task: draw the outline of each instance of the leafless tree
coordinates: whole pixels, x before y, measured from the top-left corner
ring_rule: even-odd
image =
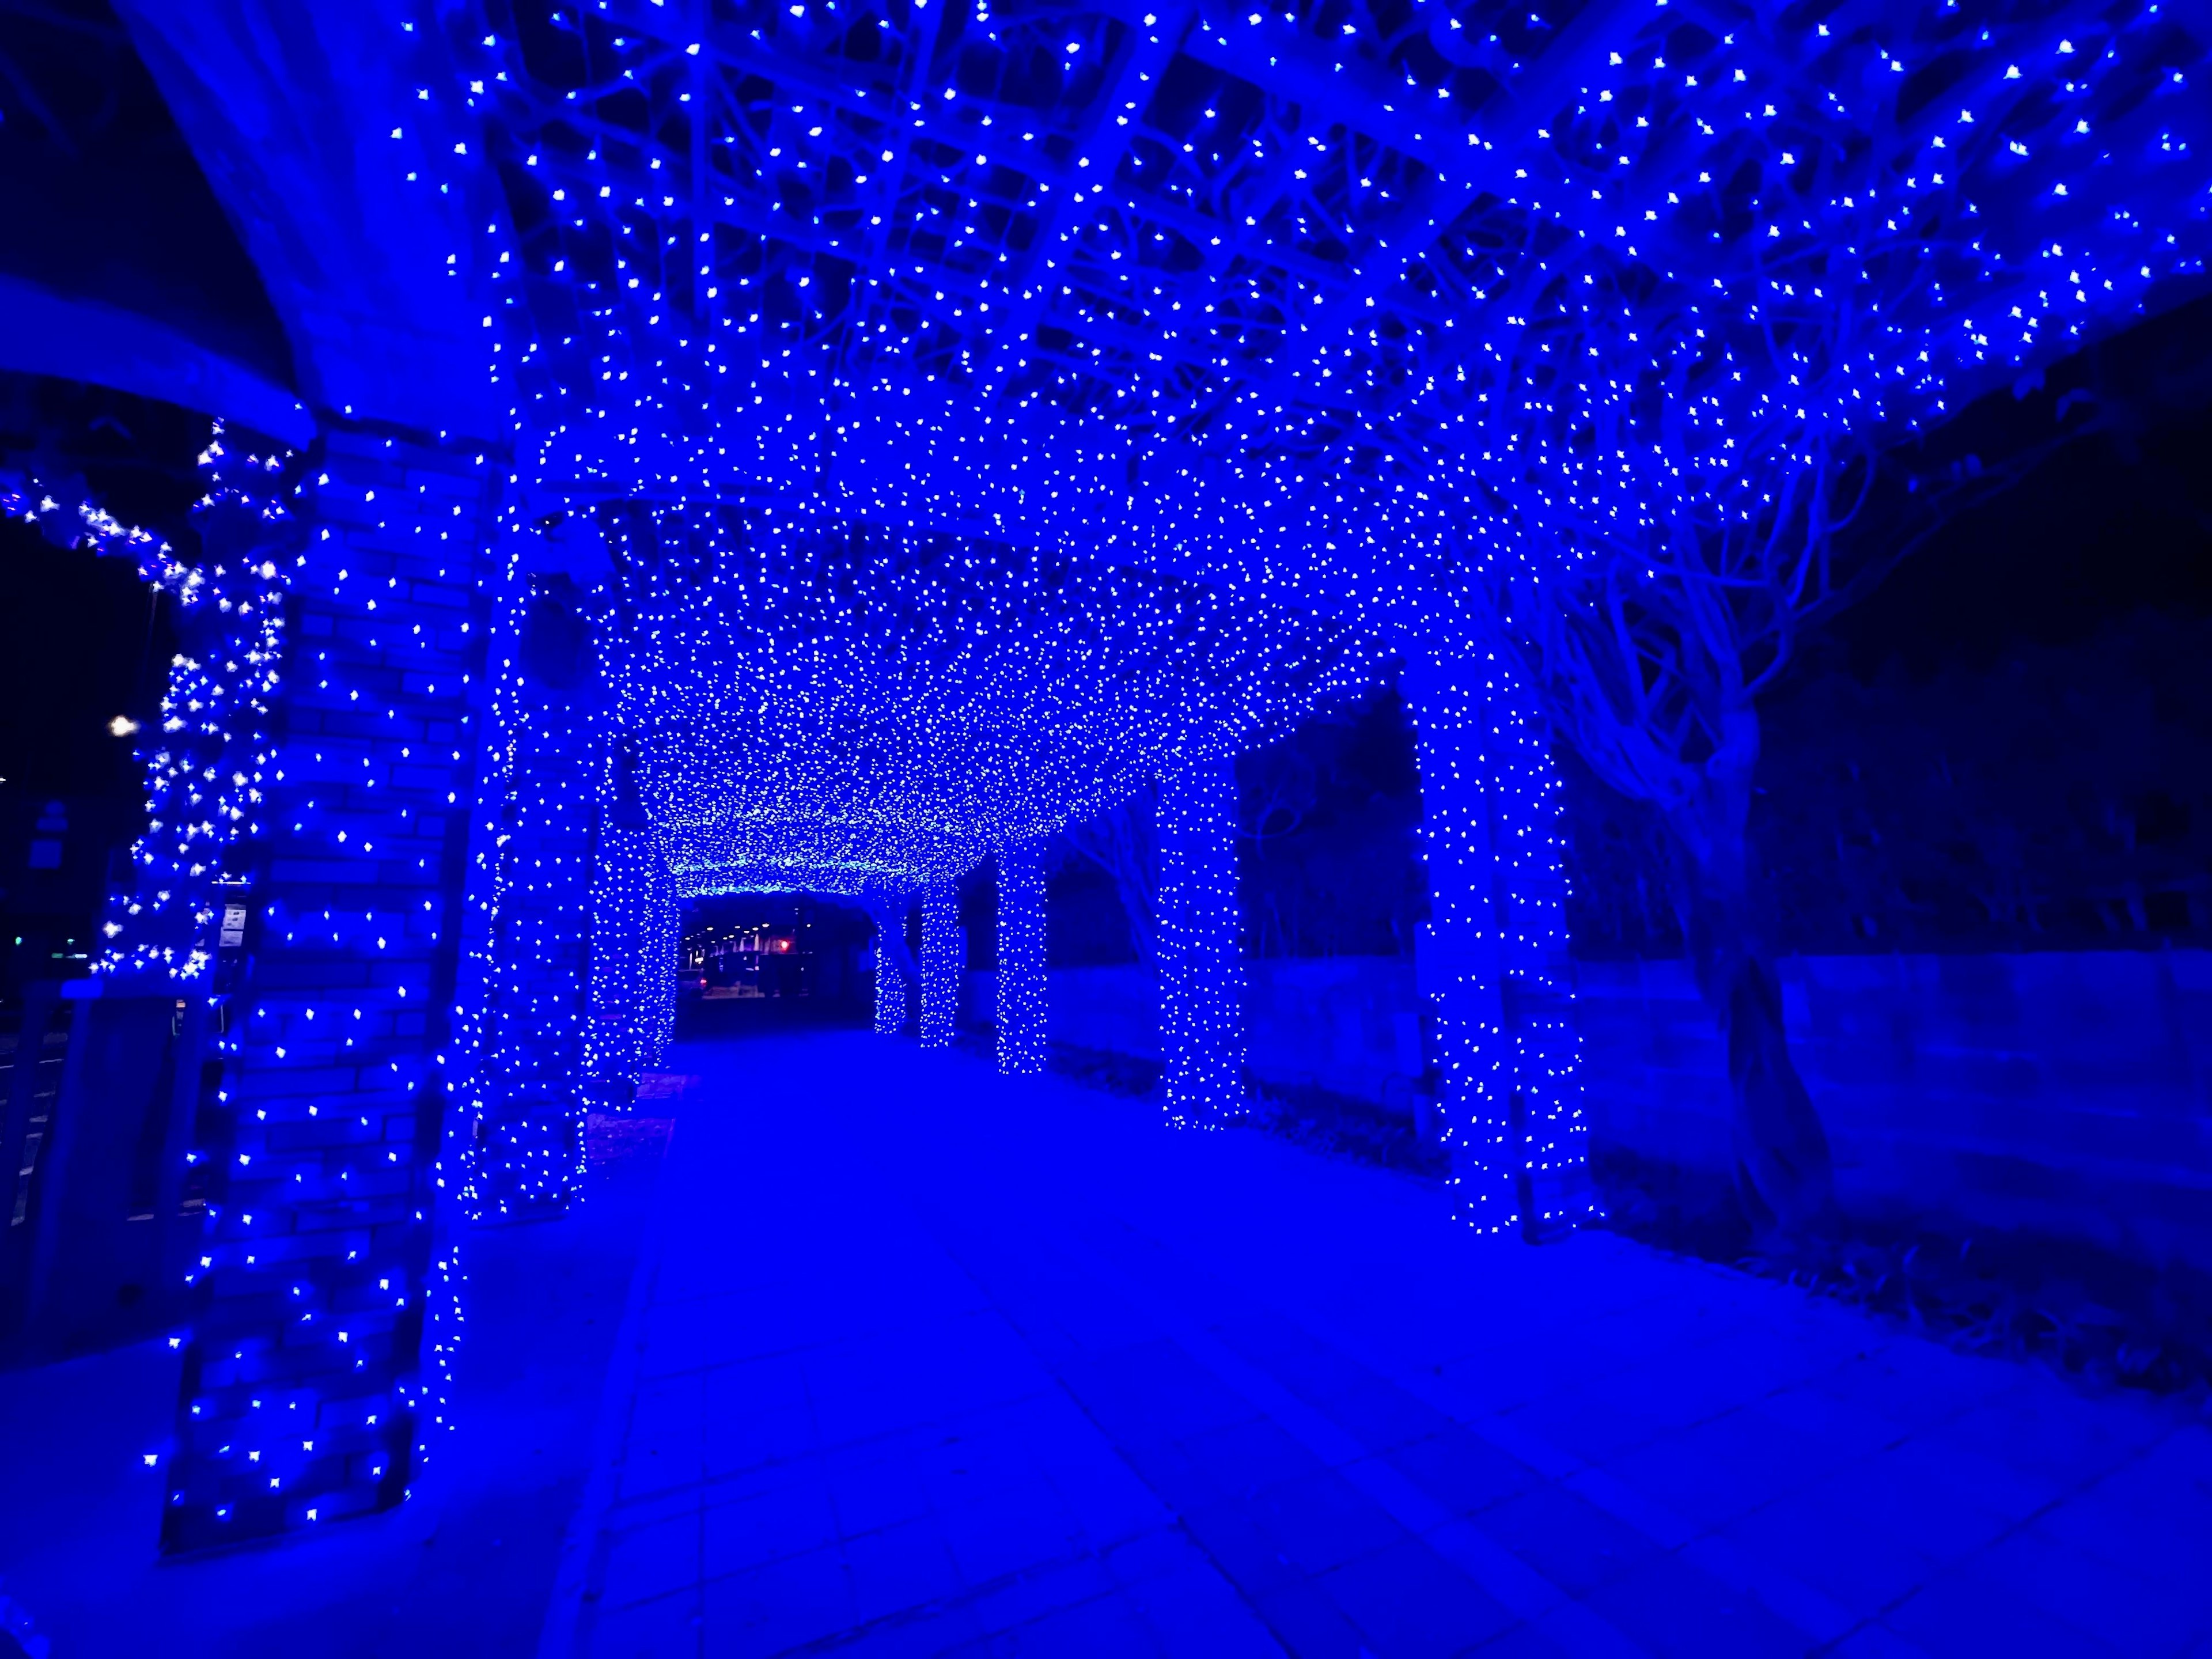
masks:
[[[1079,855],[1107,875],[1114,884],[1125,916],[1130,949],[1148,971],[1157,966],[1158,863],[1152,792],[1146,788],[1095,818],[1068,828],[1067,841]]]

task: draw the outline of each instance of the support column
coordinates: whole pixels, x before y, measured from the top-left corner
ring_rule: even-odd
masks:
[[[566,578],[537,579],[512,565],[504,574],[495,711],[506,756],[488,931],[481,1055],[463,1197],[472,1219],[508,1219],[558,1212],[579,1194],[583,1175],[584,1040],[594,805],[592,728],[596,685],[586,623],[575,610],[576,595]]]
[[[1159,1016],[1168,1121],[1179,1127],[1218,1127],[1246,1112],[1244,983],[1236,835],[1237,799],[1232,757],[1200,761],[1160,780],[1158,817],[1159,854]]]
[[[1559,842],[1558,781],[1547,738],[1504,665],[1485,656],[1434,660],[1417,654],[1408,658],[1402,684],[1418,741],[1423,802],[1423,844],[1431,896],[1431,920],[1421,936],[1417,975],[1434,1022],[1442,1092],[1440,1105],[1460,1215],[1482,1231],[1517,1231],[1533,1242],[1573,1227],[1595,1212],[1589,1181],[1564,908],[1565,882]]]
[[[1046,946],[1046,897],[1042,836],[1003,845],[997,852],[997,898],[995,996],[996,1054],[998,1071],[1006,1075],[1036,1075],[1046,1069],[1048,1028],[1048,982]]]
[[[964,969],[964,937],[959,926],[957,883],[949,879],[926,884],[921,891],[922,916],[921,1045],[924,1048],[950,1048],[954,1037],[962,979]]]
[[[682,902],[663,843],[656,834],[647,869],[647,902],[639,960],[640,1030],[638,1062],[641,1071],[653,1071],[664,1065],[675,1030],[682,924]]]
[[[603,805],[594,854],[590,963],[590,1019],[585,1041],[587,1109],[602,1113],[621,1113],[631,1108],[641,1066],[643,943],[650,832],[615,823]]]
[[[586,1093],[591,1110],[628,1112],[641,1074],[661,1064],[671,1025],[678,943],[672,933],[679,913],[656,832],[643,819],[641,809],[626,812],[623,801],[603,798],[595,851],[590,954],[590,1013],[586,1055]]]
[[[466,681],[483,674],[482,584],[495,483],[489,457],[471,448],[333,432],[307,504],[313,531],[291,583],[294,633],[282,689],[285,734],[264,782],[267,863],[248,924],[216,1140],[202,1149],[210,1170],[208,1214],[174,1451],[166,1470],[163,1547],[185,1549],[261,1536],[397,1504],[415,1473],[419,1435],[441,1408],[441,1378],[425,1375],[425,1321],[437,1322],[447,1255],[434,1255],[431,1217],[445,1106],[441,1065],[453,1006],[474,751]]]
[[[919,977],[918,967],[906,940],[906,922],[910,903],[906,894],[877,892],[868,898],[867,908],[875,930],[873,1030],[878,1036],[897,1036],[904,1031],[908,1012],[911,990]]]

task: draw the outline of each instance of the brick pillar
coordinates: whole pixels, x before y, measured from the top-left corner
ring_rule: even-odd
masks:
[[[198,1257],[177,1442],[167,1471],[162,1546],[173,1551],[233,1541],[391,1505],[404,1495],[424,1424],[438,1412],[438,1378],[424,1375],[425,1319],[436,1320],[432,1216],[444,1108],[441,1057],[453,1001],[475,742],[469,736],[471,683],[481,684],[486,613],[479,599],[495,483],[492,459],[469,448],[337,433],[301,504],[313,528],[294,577],[278,745],[266,789],[266,837],[221,1098],[229,1122],[202,1152],[212,1164],[207,1241]]]
[[[1245,988],[1236,836],[1237,789],[1231,757],[1200,761],[1160,779],[1157,818],[1159,847],[1158,930],[1159,1015],[1168,1119],[1180,1127],[1215,1127],[1245,1112]]]
[[[924,1048],[946,1048],[952,1043],[957,1023],[961,982],[964,969],[964,939],[960,927],[957,883],[949,879],[926,884],[921,893],[922,909],[921,1045]]]
[[[1402,684],[1417,737],[1423,799],[1422,842],[1431,896],[1431,919],[1420,938],[1416,974],[1431,1014],[1442,1092],[1439,1103],[1459,1214],[1483,1231],[1516,1231],[1533,1240],[1572,1226],[1593,1213],[1564,909],[1565,879],[1559,851],[1558,781],[1546,737],[1503,667],[1486,658],[1431,659],[1417,654],[1407,661]]]
[[[1042,836],[1001,847],[998,851],[995,998],[996,1055],[999,1072],[1010,1075],[1035,1075],[1045,1070],[1048,1018],[1048,988],[1046,949],[1046,899]]]

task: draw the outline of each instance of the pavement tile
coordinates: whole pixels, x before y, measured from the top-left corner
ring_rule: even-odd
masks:
[[[955,1599],[963,1585],[958,1570],[936,1518],[929,1517],[842,1540],[837,1546],[850,1588],[856,1623],[865,1623]]]
[[[1966,1563],[1966,1577],[1989,1586],[1990,1595],[2038,1608],[2071,1626],[2135,1655],[2163,1655],[2180,1652],[2192,1639],[2212,1633],[2212,1553],[2199,1559],[2199,1571],[2187,1576],[2154,1577],[2106,1561],[2035,1529],[2024,1529],[2006,1537]]]
[[[675,1143],[671,1218],[580,1659],[825,1651],[882,1659],[946,1654],[1542,1659],[1805,1653],[1813,1643],[1758,1597],[1820,1619],[1838,1659],[2041,1653],[2212,1656],[2212,1607],[2197,1583],[2212,1553],[2212,1436],[2142,1401],[2091,1399],[2039,1370],[1965,1357],[1790,1290],[1593,1233],[1535,1253],[1452,1230],[1422,1189],[1254,1136],[1164,1136],[1152,1108],[855,1036],[805,1121],[730,1113]],[[1198,1328],[1369,1455],[1334,1469],[1300,1437],[1315,1419],[1277,1420],[1169,1333]],[[842,1037],[823,1037],[744,1061],[819,1066]],[[1453,1523],[1417,1539],[1369,1487]],[[1133,1302],[1092,1275],[1101,1257],[1133,1285]],[[1712,1529],[1682,1554],[1657,1541]]]
[[[1249,1599],[1259,1619],[1283,1650],[1297,1659],[1378,1659],[1360,1632],[1323,1589],[1303,1577],[1293,1584]]]
[[[1405,1529],[1380,1505],[1336,1470],[1323,1470],[1261,1490],[1249,1500],[1261,1528],[1294,1566],[1306,1574],[1319,1574],[1404,1538]]]
[[[1376,1376],[1367,1367],[1280,1316],[1246,1313],[1221,1320],[1211,1332],[1242,1359],[1262,1370],[1298,1398],[1316,1405],[1374,1382]]]
[[[1376,1653],[1395,1659],[1445,1659],[1496,1637],[1518,1622],[1516,1618],[1419,1540],[1407,1539],[1328,1572],[1317,1580],[1321,1587],[1360,1631]]]
[[[1176,1443],[1204,1491],[1198,1503],[1247,1498],[1261,1488],[1322,1473],[1324,1465],[1292,1435],[1269,1419],[1256,1417],[1195,1434]]]
[[[1539,1483],[1540,1477],[1527,1466],[1465,1428],[1454,1425],[1435,1433],[1397,1446],[1382,1455],[1382,1461],[1413,1482],[1424,1493],[1456,1516],[1471,1515]]]
[[[1656,1412],[1646,1410],[1638,1395],[1614,1391],[1604,1384],[1589,1384],[1540,1397],[1501,1415],[1498,1421],[1553,1449],[1592,1464],[1604,1464],[1665,1436],[1676,1426]]]
[[[1901,1340],[1880,1343],[1879,1329],[1869,1323],[1869,1346],[1863,1357],[1849,1359],[1813,1379],[1811,1385],[1876,1412],[1909,1431],[1926,1430],[2026,1384],[2025,1369],[2005,1362],[1962,1356],[1927,1340]]]
[[[834,1543],[838,1535],[837,1515],[826,1485],[819,1478],[724,1502],[709,1502],[699,1521],[702,1537],[702,1567],[705,1577],[712,1578]]]
[[[1919,1486],[1934,1486],[1969,1498],[1978,1506],[2016,1524],[2052,1504],[2065,1495],[2066,1487],[2059,1481],[1972,1449],[1940,1433],[1915,1436],[1879,1455],[1877,1463],[1893,1473],[1891,1476]]]
[[[1747,1413],[1775,1421],[1821,1444],[1828,1456],[1841,1462],[1871,1454],[1902,1442],[1909,1435],[1905,1427],[1869,1407],[1807,1382],[1767,1394],[1744,1408]]]
[[[1472,1650],[1470,1659],[1573,1659],[1579,1650],[1540,1621],[1516,1625]]]
[[[1927,1585],[1882,1617],[1881,1625],[1934,1656],[2003,1655],[2008,1659],[2111,1659],[2124,1650],[2010,1595],[1993,1595],[1987,1582],[1955,1571]]]
[[[1751,1411],[1740,1408],[1628,1453],[1606,1466],[1609,1472],[1639,1492],[1697,1525],[1710,1528],[1732,1522],[1778,1497],[1810,1484],[1838,1461],[1835,1453],[1814,1438]]]
[[[1196,1659],[1281,1659],[1284,1650],[1256,1613],[1211,1565],[1200,1559],[1175,1571],[1149,1577],[1130,1587],[1127,1596],[1169,1654]]]
[[[1589,1606],[1625,1634],[1647,1648],[1658,1659],[1799,1659],[1814,1647],[1810,1639],[1752,1598],[1732,1590],[1674,1553],[1653,1557],[1598,1587],[1585,1598]]]
[[[1068,1516],[1050,1488],[1039,1483],[1040,1501],[1011,1502],[1000,1498],[939,1510],[934,1522],[951,1552],[963,1583],[976,1587],[1089,1548],[1081,1529]]]
[[[696,1587],[702,1578],[701,1516],[694,1512],[623,1528],[607,1540],[605,1562],[594,1577],[600,1607],[611,1610]]]
[[[1097,1555],[1085,1554],[1049,1563],[1012,1576],[986,1588],[964,1593],[960,1603],[970,1613],[979,1632],[988,1636],[1036,1622],[1056,1611],[1104,1596],[1123,1588]]]
[[[705,1659],[735,1659],[775,1654],[846,1631],[858,1622],[849,1578],[837,1549],[833,1547],[708,1582],[703,1589],[702,1653]]]
[[[1577,1596],[1617,1578],[1661,1552],[1657,1544],[1578,1494],[1555,1483],[1545,1483],[1478,1513],[1470,1522],[1551,1583]]]
[[[1350,1389],[1328,1395],[1320,1402],[1320,1408],[1333,1423],[1348,1432],[1371,1453],[1380,1453],[1448,1431],[1456,1425],[1449,1417],[1393,1382],[1378,1379],[1362,1382]]]
[[[576,1647],[581,1659],[697,1659],[702,1640],[700,1593],[696,1585],[675,1595],[588,1616]]]
[[[1159,1632],[1147,1622],[1141,1609],[1127,1594],[1115,1593],[1071,1607],[1013,1632],[1013,1653],[1024,1659],[1144,1659],[1147,1656],[1168,1659],[1170,1653]]]
[[[1257,1416],[1255,1409],[1170,1339],[1161,1338],[1070,1364],[1059,1372],[1060,1381],[1084,1411],[1116,1444],[1134,1445],[1161,1440],[1176,1440]]]
[[[1180,1518],[1182,1528],[1221,1572],[1246,1598],[1256,1598],[1303,1584],[1307,1576],[1262,1524],[1252,1505],[1231,1503],[1187,1512]]]
[[[1954,1563],[1989,1545],[2014,1523],[1970,1493],[1944,1484],[1928,1462],[1899,1462],[1887,1452],[1859,1462],[1803,1489],[1799,1496],[1808,1509],[1823,1517],[1832,1536],[1844,1540],[1861,1532],[1883,1536],[1938,1565]]]
[[[800,1406],[757,1413],[728,1412],[710,1415],[704,1428],[702,1462],[705,1476],[711,1479],[743,1473],[766,1464],[793,1461],[814,1451],[818,1444],[811,1408]]]
[[[702,1411],[716,1415],[804,1409],[808,1401],[806,1364],[800,1356],[783,1355],[708,1368],[682,1379],[684,1384],[699,1391]]]
[[[1824,1594],[1853,1616],[1872,1618],[1939,1574],[1939,1563],[1899,1540],[1889,1528],[1843,1520],[1828,1501],[1800,1494],[1784,1498],[1723,1529],[1718,1534],[1757,1566],[1789,1576]]]
[[[818,1461],[842,1536],[854,1536],[911,1521],[929,1512],[933,1504],[921,1455],[911,1441],[902,1441],[837,1449],[823,1454]]]

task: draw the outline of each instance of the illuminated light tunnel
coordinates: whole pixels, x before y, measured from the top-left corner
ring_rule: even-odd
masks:
[[[2016,1436],[2162,1451],[2136,1509],[2047,1461],[2014,1479],[1983,1442],[1924,1436],[1926,1400],[2001,1391],[1884,1330],[1890,1404],[1808,1384],[1872,1319],[1747,1277],[1711,1294],[1741,1375],[1702,1405],[1653,1385],[1648,1441],[1589,1437],[1466,1356],[1550,1340],[1571,1308],[1619,1322],[1621,1365],[1707,1315],[1687,1266],[1607,1231],[1577,1005],[1560,757],[1645,811],[1674,851],[1685,957],[1723,1050],[1727,1182],[1765,1261],[1837,1261],[1859,1191],[1790,1055],[1792,1014],[1747,852],[1764,704],[1815,631],[2023,468],[1961,447],[1961,416],[2203,295],[2212,230],[2211,26],[2198,7],[2041,0],[1219,5],[831,0],[76,0],[0,10],[8,142],[64,143],[70,107],[33,96],[88,41],[204,175],[282,341],[243,348],[157,305],[0,259],[0,299],[28,321],[0,369],[106,387],[204,416],[195,505],[173,532],[42,451],[6,457],[0,508],[55,546],[131,561],[179,631],[160,719],[138,732],[146,821],[106,891],[93,972],[22,1003],[78,1047],[157,1002],[207,1080],[153,1201],[180,1396],[157,1452],[161,1549],[179,1558],[400,1509],[465,1447],[473,1254],[588,1211],[601,1149],[677,1121],[599,1428],[549,1583],[544,1652],[1504,1653],[2021,1651],[2108,1652],[2212,1642],[2212,1609],[2176,1557],[2115,1546],[2153,1510],[2212,1546],[2212,1440],[2008,1382]],[[1333,1187],[1245,1129],[1259,1117],[1237,762],[1390,688],[1418,768],[1425,915],[1410,946],[1425,1187]],[[878,1450],[968,1404],[1029,1401],[1002,1490],[938,1457],[927,1500],[863,1526],[760,1476],[852,1449],[757,1426],[852,1388],[682,1320],[890,1348],[834,1316],[852,1238],[881,1246],[886,1294],[1004,1333],[888,1395],[950,1391],[919,1416],[844,1401]],[[738,1047],[678,1041],[684,908],[734,895],[814,895],[870,918],[861,1036],[763,1041],[820,1110],[740,1131]],[[1049,944],[1056,845],[1134,810],[1151,836],[1143,1121],[1074,1094]],[[1877,1564],[1832,1571],[1827,1540],[1887,1510],[1803,1496],[1842,1442],[1901,1471],[1880,1492],[1961,1492],[1985,1537],[1929,1526]],[[766,1392],[705,1410],[706,1462],[678,1480],[710,1540],[651,1542],[636,1480],[685,1374],[744,1364]],[[15,1339],[40,1359],[68,1349],[60,1199],[26,1203]],[[1334,1269],[1294,1206],[1380,1279],[1404,1249],[1436,1297],[1319,1296]],[[1057,1157],[1083,1167],[1089,1225],[1034,1186]],[[1303,1314],[1269,1299],[1261,1247],[1318,1298]],[[21,1144],[36,1079],[18,1062],[7,1125]],[[789,1243],[817,1275],[746,1276]],[[57,1129],[25,1192],[62,1190]],[[2148,1635],[2108,1612],[2129,1599],[2166,1612]]]

